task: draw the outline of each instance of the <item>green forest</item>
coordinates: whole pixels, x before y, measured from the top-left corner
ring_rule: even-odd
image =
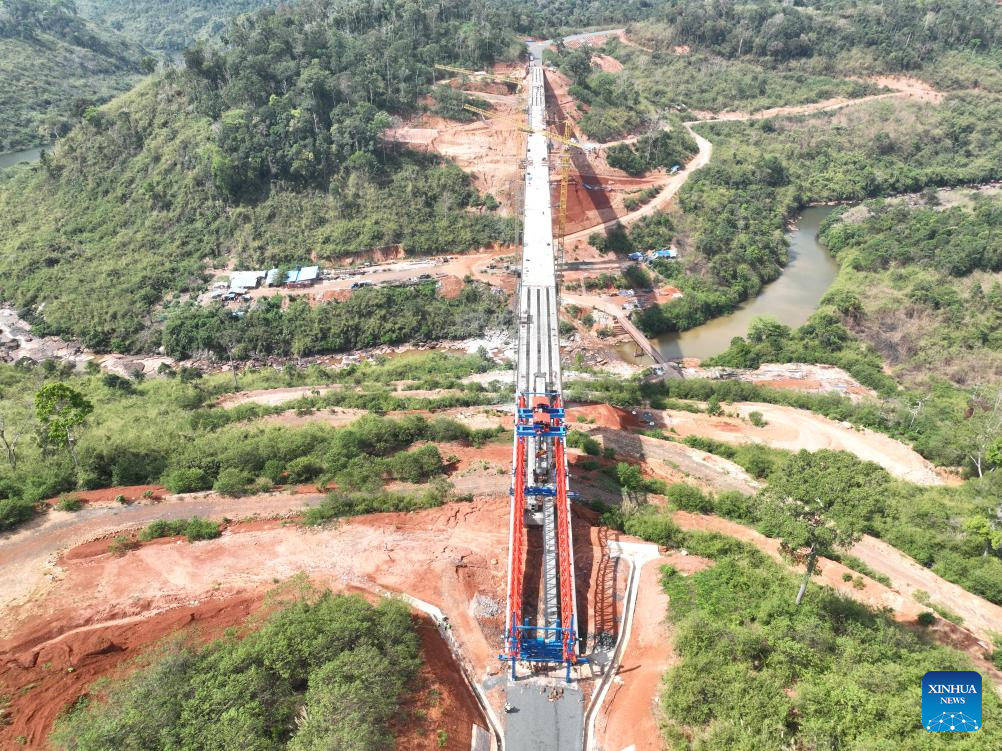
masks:
[[[819,362],[842,366],[862,382],[887,395],[898,390],[897,382],[882,371],[888,365],[898,381],[915,390],[973,389],[970,399],[976,404],[988,399],[981,388],[1002,376],[1002,341],[999,334],[1002,320],[1002,247],[997,228],[1002,225],[1002,203],[994,189],[979,191],[929,189],[920,194],[891,199],[878,199],[854,208],[838,208],[824,223],[820,236],[840,266],[839,276],[808,323],[795,330],[768,319],[755,319],[745,337],[733,340],[729,349],[707,362],[732,367],[756,367],[765,362]]]
[[[728,59],[753,58],[776,64],[797,61],[812,63],[817,69],[844,72],[910,71],[932,64],[941,56],[959,50],[991,56],[1002,44],[1002,21],[992,0],[805,0],[792,4],[771,0],[753,3],[717,2],[713,0],[666,0],[655,15],[662,31],[662,50],[674,45],[696,45]]]
[[[924,542],[935,553],[917,558],[943,575],[998,601],[1002,561],[997,555],[978,558],[983,539],[949,530],[970,498],[950,498],[952,490],[905,489],[879,467],[840,451],[787,452],[693,440],[690,445],[718,451],[744,452],[743,459],[767,484],[754,498],[731,492],[708,494],[683,483],[647,490],[663,494],[663,499],[633,511],[597,506],[605,523],[658,544],[709,559],[710,565],[689,575],[670,565],[661,566],[661,583],[670,601],[667,618],[673,630],[675,660],[664,673],[657,711],[666,749],[689,751],[734,748],[760,751],[793,748],[884,748],[933,749],[949,747],[951,738],[924,731],[914,718],[922,677],[931,663],[955,670],[978,670],[968,656],[937,643],[928,629],[942,619],[961,623],[963,619],[927,597],[916,627],[897,623],[889,612],[871,609],[828,586],[808,586],[801,602],[795,596],[803,574],[791,572],[792,550],[813,545],[851,570],[841,578],[858,590],[865,587],[863,576],[894,584],[842,550],[839,539],[850,543],[864,533],[881,535],[893,528],[892,544],[909,552]],[[719,514],[783,541],[781,562],[743,541],[716,534],[682,530],[671,518],[676,511]],[[788,509],[790,500],[827,499],[822,525],[812,526],[813,508],[804,507],[803,517]],[[971,747],[987,751],[997,746],[1000,732],[985,723],[983,734],[970,737]],[[1002,711],[997,694],[985,692],[985,717]],[[630,483],[629,472],[620,472],[621,482]],[[982,484],[981,492],[997,492],[997,488]]]
[[[168,355],[180,359],[212,353],[222,358],[242,359],[271,355],[299,357],[323,353],[356,351],[381,345],[468,338],[489,330],[505,330],[513,327],[514,317],[500,291],[473,283],[466,286],[458,297],[449,299],[437,295],[434,282],[414,287],[393,287],[358,290],[345,302],[333,301],[312,307],[300,298],[283,309],[281,296],[261,301],[240,318],[220,304],[208,308],[195,305],[180,306],[170,311],[163,328],[163,349]]]
[[[691,328],[757,294],[765,283],[777,278],[787,260],[786,227],[798,208],[816,202],[851,201],[941,186],[988,182],[1002,177],[1002,99],[992,94],[972,92],[948,96],[941,104],[889,100],[864,103],[848,109],[799,117],[777,117],[759,121],[697,125],[696,130],[715,145],[712,162],[694,174],[680,192],[676,224],[688,237],[692,253],[684,254],[682,264],[661,264],[659,268],[687,297],[641,313],[638,324],[649,333]]]
[[[149,50],[171,57],[178,55],[197,41],[221,38],[233,17],[280,4],[275,0],[127,0],[78,0],[77,6],[81,15],[105,27],[112,29]]]
[[[823,225],[821,237],[842,267],[834,289],[828,294],[848,328],[880,354],[899,378],[908,383],[921,383],[932,375],[947,379],[960,386],[1002,378],[1002,200],[995,191],[978,192],[952,191],[928,191],[912,201],[876,201],[851,211],[838,211]],[[865,289],[879,293],[853,296],[852,290]]]
[[[420,645],[407,605],[387,599],[372,607],[361,597],[309,591],[299,599],[279,605],[258,628],[242,636],[227,636],[201,647],[175,638],[138,659],[131,674],[86,693],[60,721],[53,736],[54,747],[68,751],[101,751],[131,748],[165,748],[204,751],[237,748],[300,751],[341,748],[357,751],[385,751],[394,747],[390,721],[400,713],[420,665]]]
[[[436,13],[420,13],[418,6],[401,2],[358,8],[317,1],[241,18],[232,25],[226,46],[197,46],[185,51],[185,67],[167,69],[109,105],[85,112],[82,122],[33,168],[0,188],[0,296],[16,305],[39,332],[78,337],[90,348],[131,352],[160,344],[151,313],[159,304],[205,288],[204,267],[234,258],[239,264],[291,264],[311,255],[320,261],[375,247],[400,244],[411,254],[459,251],[518,239],[518,222],[485,209],[466,175],[453,165],[390,146],[380,137],[393,115],[414,111],[433,80],[433,63],[445,61],[476,68],[517,53],[506,18],[486,4],[436,3]]]
[[[887,748],[934,749],[952,746],[942,734],[925,732],[915,721],[915,705],[920,702],[921,678],[931,664],[954,670],[975,669],[968,658],[900,625],[884,613],[875,612],[827,588],[813,589],[799,609],[792,602],[797,580],[769,558],[749,546],[723,537],[695,533],[677,537],[689,552],[713,558],[714,566],[686,578],[667,566],[661,579],[672,605],[668,616],[677,631],[676,648],[681,661],[665,673],[660,709],[667,749],[705,751],[721,748],[775,750],[790,748]],[[968,746],[989,751],[1002,737],[997,727],[989,728],[987,717],[1002,714],[997,695],[988,690],[984,699],[985,728]]]
[[[128,89],[139,80],[143,48],[110,31],[88,23],[78,15],[73,3],[50,0],[3,0],[0,4],[0,154],[47,142],[66,133],[88,108]]]

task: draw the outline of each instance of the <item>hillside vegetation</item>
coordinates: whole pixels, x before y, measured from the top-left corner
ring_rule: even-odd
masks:
[[[423,483],[443,474],[442,456],[410,452],[415,441],[467,441],[480,443],[495,432],[471,430],[450,420],[409,416],[398,421],[369,416],[349,427],[337,429],[318,423],[297,429],[255,422],[264,416],[295,410],[307,415],[314,410],[347,407],[382,413],[390,409],[424,409],[494,403],[507,397],[509,387],[488,388],[479,384],[460,384],[457,378],[472,372],[487,372],[495,364],[483,355],[457,356],[427,353],[335,370],[320,368],[251,371],[203,377],[198,370],[165,371],[166,376],[138,383],[110,374],[69,375],[55,367],[0,366],[0,532],[33,517],[39,502],[78,488],[92,489],[120,485],[163,483],[173,492],[188,492],[212,488],[235,495],[291,482],[337,482],[339,488],[377,492],[389,478]],[[216,398],[235,390],[293,386],[331,386],[331,390],[274,407],[252,404],[226,409],[215,406]],[[61,397],[76,393],[81,409],[59,414],[43,423],[37,409],[36,395],[47,388]],[[416,389],[453,389],[439,398],[398,398],[390,382],[412,378]]]
[[[666,112],[691,110],[722,111],[753,111],[779,106],[791,106],[837,97],[855,98],[881,90],[865,77],[877,74],[907,74],[922,77],[943,90],[976,89],[1002,94],[1002,16],[993,0],[897,0],[889,3],[870,0],[810,0],[793,4],[770,0],[753,3],[722,3],[709,0],[669,0],[655,4],[640,22],[629,25],[630,45],[611,38],[601,51],[618,59],[626,68],[618,74],[601,73],[590,64],[591,49],[559,49],[552,59],[575,82],[574,95],[587,106],[580,126],[591,137],[605,141],[656,125]]]
[[[195,751],[238,748],[300,751],[341,748],[357,751],[383,751],[394,747],[390,721],[400,712],[409,682],[416,676],[420,661],[420,645],[406,604],[387,600],[374,607],[359,596],[334,596],[327,592],[279,608],[259,629],[241,638],[229,636],[199,648],[176,640],[163,645],[139,661],[131,675],[94,689],[60,720],[53,737],[54,747],[68,751],[102,751],[113,748],[168,748]]]
[[[915,202],[870,202],[863,211],[836,211],[822,228],[821,237],[842,268],[831,296],[839,305],[845,324],[871,346],[908,382],[922,382],[931,376],[944,377],[961,386],[1002,381],[1002,200],[996,192],[973,193],[971,199],[955,191],[942,194],[951,205],[944,205],[936,191],[929,191]],[[852,291],[864,289],[880,293],[853,295]]]
[[[236,16],[279,4],[278,0],[78,0],[77,5],[82,15],[141,44],[147,49],[175,56],[196,42],[218,38],[223,34],[231,19]]]
[[[514,50],[508,23],[488,6],[457,2],[413,4],[402,0],[364,8],[317,1],[236,20],[225,48],[195,47],[186,52],[184,70],[170,69],[102,109],[92,110],[36,169],[9,182],[0,193],[0,297],[15,303],[40,332],[78,336],[92,348],[127,351],[160,344],[150,311],[164,299],[203,288],[203,268],[233,260],[241,267],[298,264],[311,257],[321,261],[374,247],[401,244],[409,254],[462,251],[494,241],[513,242],[518,238],[518,221],[487,212],[468,178],[456,166],[387,145],[380,137],[394,115],[415,111],[433,79],[433,63],[444,61],[479,69]]]
[[[0,5],[0,153],[17,150],[46,142],[64,133],[83,115],[87,108],[131,87],[139,78],[143,49],[108,30],[88,23],[78,16],[72,3],[57,2],[53,0],[4,0]]]
[[[932,187],[995,181],[1002,176],[1002,97],[981,93],[960,93],[949,96],[940,105],[900,100],[883,100],[804,117],[778,117],[760,121],[698,125],[697,130],[715,145],[712,163],[695,173],[680,192],[675,223],[687,240],[682,264],[658,264],[659,271],[687,294],[683,299],[645,310],[638,318],[639,325],[650,334],[689,328],[732,309],[741,301],[758,294],[764,284],[778,277],[787,260],[786,225],[797,209],[812,202],[857,200]]]
[[[665,674],[659,712],[664,726],[665,747],[677,751],[707,751],[720,748],[766,751],[794,748],[899,748],[931,750],[954,746],[943,733],[927,733],[915,719],[922,675],[933,665],[945,670],[975,670],[968,658],[896,623],[885,613],[875,612],[826,587],[813,590],[800,608],[794,607],[795,578],[752,547],[720,536],[694,533],[683,535],[661,522],[661,533],[675,536],[675,544],[715,560],[713,565],[686,578],[668,567],[661,581],[671,603],[668,616],[675,630],[675,649],[679,659]],[[999,744],[1002,733],[986,720],[1002,712],[996,693],[984,692],[985,727],[972,737],[972,748],[988,750]]]
[[[795,103],[770,97],[756,101],[771,90],[771,81],[787,80],[797,88],[816,80],[817,98],[835,95],[830,84],[815,78],[899,74],[917,76],[944,90],[976,88],[1002,94],[1002,16],[994,0],[807,0],[793,4],[770,0],[754,3],[720,3],[709,0],[671,0],[660,5],[650,22],[631,27],[631,34],[642,46],[653,50],[653,62],[669,69],[693,69],[679,58],[677,51],[687,49],[696,54],[701,69],[696,81],[680,82],[686,99],[675,100],[698,109],[709,103],[693,83],[708,83],[702,87],[713,98],[717,81],[726,82],[751,72],[747,66],[758,66],[760,88],[735,89],[738,98],[725,109],[744,109]]]

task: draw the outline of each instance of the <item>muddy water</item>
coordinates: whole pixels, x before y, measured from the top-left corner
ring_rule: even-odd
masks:
[[[6,168],[17,164],[21,162],[36,162],[39,158],[43,147],[34,147],[25,150],[0,154],[0,169]]]
[[[745,303],[732,313],[712,320],[702,325],[684,332],[664,335],[651,340],[667,359],[678,359],[684,357],[708,358],[725,350],[733,337],[746,335],[749,323],[756,316],[768,315],[793,328],[802,325],[817,308],[819,301],[834,280],[838,270],[837,265],[825,248],[818,242],[817,235],[821,223],[834,208],[829,206],[805,208],[796,224],[796,228],[788,234],[790,249],[790,260],[779,279],[767,285],[757,297]],[[627,349],[634,350],[631,344]]]

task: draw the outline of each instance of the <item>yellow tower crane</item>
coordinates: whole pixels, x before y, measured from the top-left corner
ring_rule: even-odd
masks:
[[[486,119],[494,119],[495,113],[488,110],[483,109],[467,103],[463,103],[463,109],[473,112],[482,116]]]
[[[570,147],[581,147],[572,138],[573,132],[569,120],[564,120],[564,137],[559,140],[564,146],[560,156],[561,175],[557,239],[557,281],[559,285],[562,280],[562,272],[564,261],[564,240],[566,232],[568,192],[571,157]]]
[[[561,174],[558,222],[556,235],[557,243],[557,265],[558,269],[562,268],[564,252],[564,239],[566,231],[568,192],[570,169],[571,162],[570,149],[575,148],[584,150],[584,146],[574,137],[570,120],[564,120],[564,134],[546,130],[538,132],[551,141],[562,144],[563,148],[560,155]],[[500,119],[492,112],[464,102],[463,108],[480,115],[486,119]],[[525,125],[519,125],[518,129],[524,132],[532,134],[537,132]]]

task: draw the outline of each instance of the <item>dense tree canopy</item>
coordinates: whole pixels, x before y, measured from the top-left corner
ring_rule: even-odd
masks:
[[[182,358],[205,353],[241,357],[271,355],[296,356],[349,351],[402,342],[468,338],[487,330],[505,328],[512,323],[512,315],[496,291],[479,285],[468,285],[456,299],[449,299],[438,296],[433,282],[416,287],[361,289],[344,302],[333,302],[312,306],[300,298],[283,310],[281,296],[259,302],[245,316],[236,317],[222,305],[207,308],[195,306],[178,308],[166,321],[162,343],[168,354]]]
[[[241,639],[229,637],[200,648],[173,641],[153,652],[133,675],[113,683],[62,719],[53,737],[57,748],[73,751],[137,748],[200,751],[240,748],[265,751],[347,748],[356,751],[383,751],[393,746],[389,722],[398,711],[408,684],[419,668],[420,647],[406,604],[388,600],[374,607],[358,596],[332,596],[329,592],[280,608],[260,628]]]
[[[0,153],[42,143],[65,133],[88,107],[128,88],[137,80],[143,50],[108,29],[89,24],[78,15],[73,2],[54,0],[3,0],[0,4]]]
[[[659,15],[671,28],[668,44],[688,44],[704,46],[726,57],[754,56],[779,62],[808,57],[821,57],[833,60],[855,48],[868,49],[877,65],[889,70],[906,70],[923,65],[936,53],[963,48],[992,52],[1002,41],[1002,19],[993,0],[808,0],[794,4],[770,0],[764,2],[740,2],[733,0],[669,0]]]
[[[150,314],[154,307],[203,288],[205,265],[235,256],[243,267],[304,263],[395,244],[412,254],[458,251],[518,239],[518,220],[491,212],[457,166],[388,145],[381,135],[393,116],[414,110],[433,83],[433,63],[444,62],[479,68],[513,51],[512,20],[489,4],[448,2],[331,3],[317,0],[236,20],[221,47],[197,45],[185,53],[185,69],[169,69],[106,108],[88,110],[82,123],[42,160],[42,166],[21,174],[0,192],[0,296],[15,303],[40,332],[77,336],[94,349],[135,350],[159,347],[161,335]]]
[[[82,15],[106,27],[114,29],[130,39],[143,45],[146,49],[175,56],[197,41],[217,38],[223,33],[231,18],[267,6],[279,5],[278,0],[77,0],[76,4]]]

